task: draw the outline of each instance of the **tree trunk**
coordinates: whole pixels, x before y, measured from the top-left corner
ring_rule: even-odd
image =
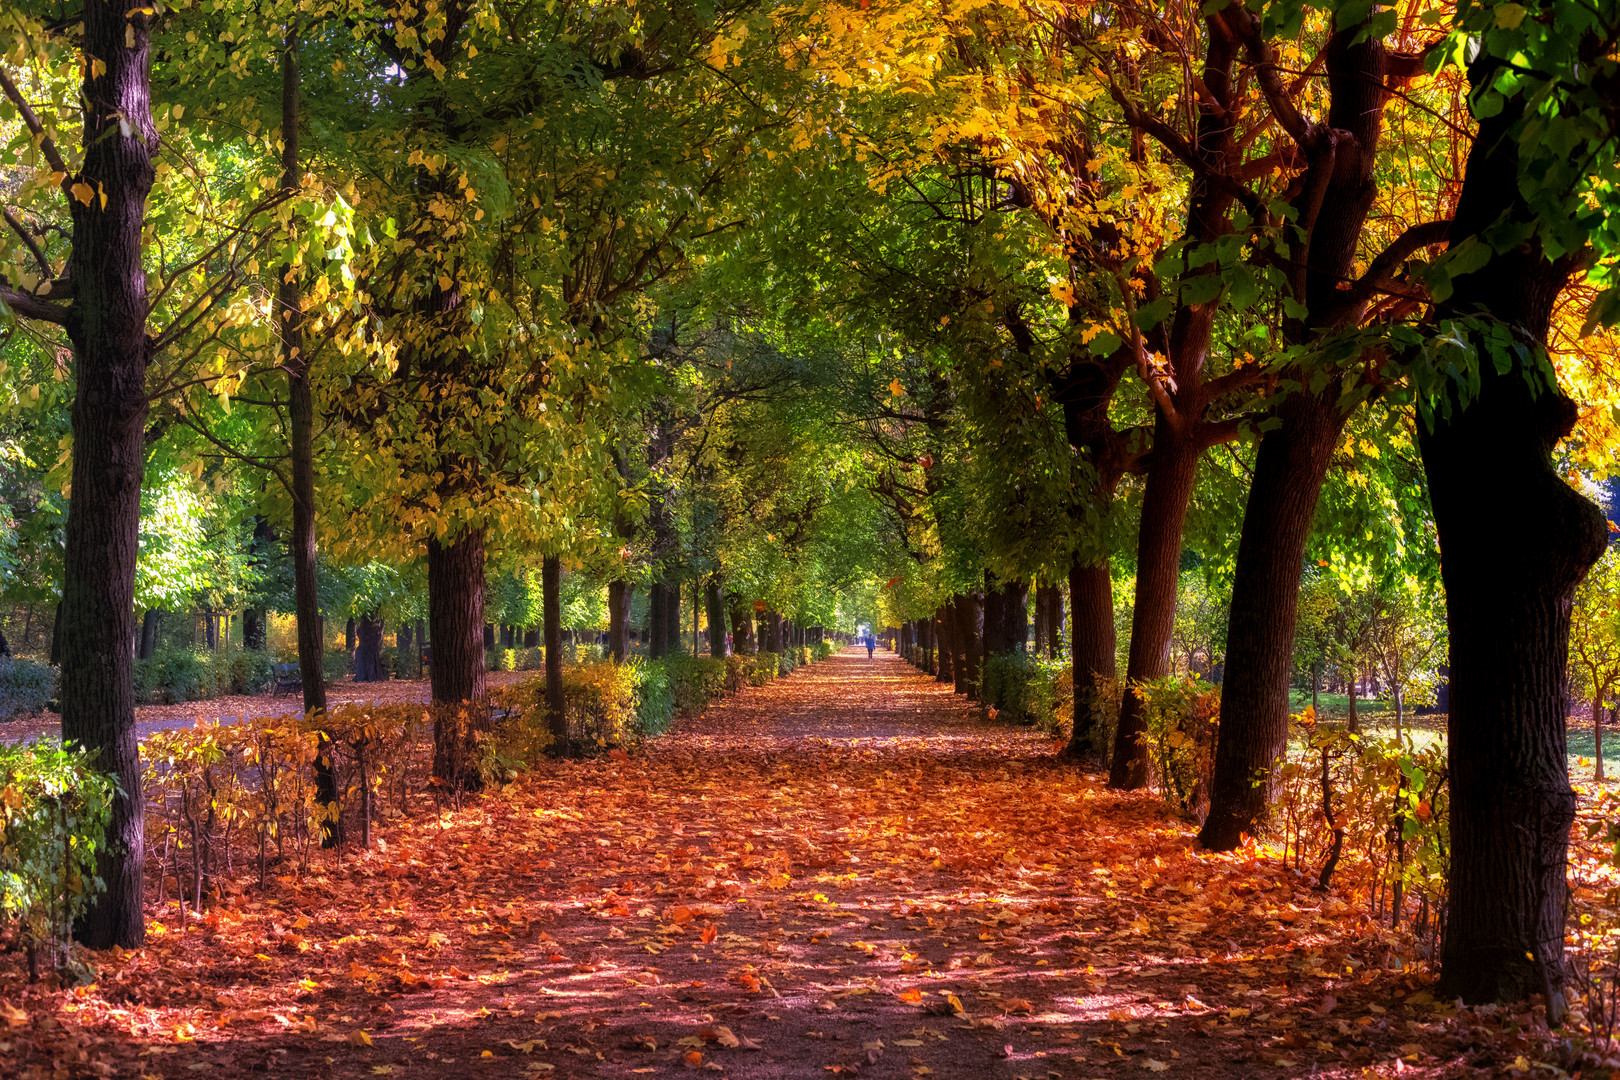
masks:
[[[633,586],[629,581],[611,581],[608,586],[608,607],[609,617],[608,650],[614,663],[623,663],[628,651],[628,638]]]
[[[156,608],[148,608],[144,614],[142,622],[138,655],[139,659],[151,659],[155,650],[156,635],[161,614]]]
[[[1274,791],[1277,764],[1286,746],[1295,630],[1301,568],[1319,494],[1344,418],[1332,393],[1309,395],[1301,391],[1283,403],[1281,427],[1266,434],[1260,442],[1236,560],[1209,811],[1198,841],[1209,850],[1232,850],[1265,819]]]
[[[750,654],[755,652],[752,631],[752,610],[749,604],[734,594],[732,598],[732,614],[733,653]]]
[[[1339,407],[1336,381],[1314,393],[1309,388],[1310,372],[1296,372],[1302,383],[1277,411],[1280,425],[1261,439],[1241,535],[1232,596],[1210,814],[1199,837],[1206,849],[1230,850],[1265,818],[1275,784],[1275,765],[1285,746],[1300,572],[1320,489],[1347,416]],[[1286,320],[1284,330],[1290,341],[1301,344],[1361,319],[1366,305],[1342,288],[1353,275],[1366,217],[1378,191],[1375,170],[1383,116],[1387,51],[1358,25],[1335,30],[1324,53],[1330,102],[1327,121],[1337,138],[1322,141],[1309,168],[1326,171],[1320,204],[1297,206],[1309,227],[1307,258],[1293,273],[1296,297],[1310,313],[1305,320]]]
[[[266,647],[266,636],[265,617],[262,610],[253,608],[244,608],[242,614],[243,638],[243,649],[251,651],[264,651]]]
[[[981,693],[981,678],[985,656],[983,631],[984,609],[983,593],[975,591],[957,596],[955,629],[957,637],[957,649],[956,690],[972,700],[978,700]]]
[[[353,656],[357,642],[357,630],[356,621],[353,617],[349,617],[346,622],[345,629],[345,650],[350,656],[352,668]]]
[[[1027,582],[1012,582],[1003,587],[1003,641],[1006,651],[1025,651],[1029,646],[1029,587]]]
[[[433,653],[431,669],[432,702],[435,707],[433,775],[453,789],[474,790],[480,787],[478,735],[488,723],[485,708],[487,682],[486,663],[481,637],[484,621],[484,529],[466,529],[452,541],[428,540],[429,622]]]
[[[74,437],[60,612],[62,735],[98,755],[98,765],[114,775],[119,785],[97,871],[106,884],[75,928],[78,938],[92,948],[137,947],[144,941],[142,775],[135,729],[131,645],[147,400],[145,375],[152,345],[145,330],[148,305],[142,240],[146,199],[155,177],[150,155],[158,140],[150,115],[148,13],[104,0],[85,0],[82,18],[82,50],[98,64],[85,63],[82,88],[84,157],[78,179],[98,194],[85,202],[68,199],[73,224],[69,274],[76,289],[65,327],[72,345],[76,391],[70,418]]]
[[[1133,689],[1136,685],[1167,675],[1178,590],[1182,540],[1185,515],[1195,481],[1200,449],[1191,439],[1177,436],[1161,413],[1157,422],[1139,526],[1136,585],[1127,676],[1115,737],[1109,787],[1129,790],[1144,787],[1148,781],[1149,755],[1145,741],[1146,721],[1141,700]]]
[[[1008,631],[1006,617],[1006,597],[1001,585],[995,575],[986,571],[982,605],[982,637],[984,653],[988,657],[998,655],[1008,650]]]
[[[396,629],[396,649],[402,654],[406,653],[412,648],[413,633],[410,624],[402,621]]]
[[[548,728],[552,737],[554,752],[565,753],[571,751],[562,677],[562,635],[560,609],[561,568],[559,555],[546,555],[542,563],[542,595],[545,660],[545,691],[547,710]]]
[[[707,583],[706,600],[710,656],[722,659],[727,653],[725,636],[726,610],[722,589],[718,577],[711,577]]]
[[[1111,568],[1108,563],[1086,564],[1077,561],[1071,568],[1069,578],[1073,626],[1071,658],[1074,693],[1074,719],[1066,754],[1077,759],[1104,760],[1109,750],[1106,741],[1105,710],[1112,707],[1111,688],[1117,677],[1117,643],[1114,619]]]
[[[362,616],[357,626],[357,642],[354,657],[354,682],[377,682],[385,679],[381,656],[383,644],[384,626],[380,613],[373,611]]]
[[[204,612],[203,617],[205,642],[206,648],[210,651],[217,651],[219,646],[218,633],[218,616],[212,612]]]
[[[954,638],[951,624],[953,617],[949,602],[937,610],[934,619],[934,628],[936,647],[936,663],[935,676],[936,682],[947,683],[954,683]]]
[[[671,607],[678,613],[678,595],[664,582],[655,580],[650,587],[649,595],[648,658],[657,660],[665,657],[673,647],[669,631],[671,622]]]
[[[281,361],[288,380],[289,474],[292,529],[289,554],[293,566],[297,643],[304,712],[308,717],[323,717],[327,709],[324,666],[324,627],[318,594],[313,447],[315,421],[309,356],[304,352],[302,298],[298,277],[285,266],[278,276],[276,311],[281,340]],[[295,34],[285,36],[282,57],[282,191],[295,194],[302,187],[299,157],[300,100],[299,43]],[[333,847],[341,841],[336,774],[332,766],[331,741],[325,730],[317,729],[316,800],[324,808],[323,847]]]

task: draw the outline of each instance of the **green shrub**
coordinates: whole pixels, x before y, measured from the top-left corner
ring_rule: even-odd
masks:
[[[350,673],[352,669],[352,658],[350,654],[341,650],[328,650],[323,655],[323,680],[329,684],[343,681]]]
[[[818,662],[824,660],[831,656],[833,651],[833,645],[825,640],[815,643],[811,648],[812,660]]]
[[[48,664],[26,659],[0,658],[0,720],[8,720],[20,715],[39,712],[57,695],[57,670]]]
[[[515,658],[512,654],[512,650],[497,646],[496,648],[486,650],[486,670],[492,672],[515,670]]]
[[[1020,650],[986,658],[983,679],[983,699],[1001,721],[1037,726],[1047,733],[1056,734],[1060,728],[1059,708],[1064,696],[1060,684],[1067,666],[1059,662],[1045,661]]]
[[[654,736],[667,731],[677,712],[677,701],[670,669],[671,659],[652,661],[638,658],[629,661],[624,665],[634,686],[636,729],[638,737]]]
[[[1195,673],[1188,676],[1170,676],[1133,685],[1132,690],[1142,701],[1146,728],[1143,739],[1149,746],[1163,797],[1177,811],[1202,820],[1207,808],[1219,713],[1220,687],[1205,683]]]
[[[188,648],[158,649],[149,659],[135,660],[134,681],[137,700],[142,703],[171,704],[208,699],[219,694],[218,675],[208,654]],[[227,670],[226,686],[229,678]]]
[[[710,656],[696,657],[681,655],[668,657],[663,663],[668,674],[677,713],[690,713],[699,711],[711,701],[723,695],[727,688],[728,666],[724,660]]]
[[[770,652],[760,652],[754,655],[752,669],[748,677],[751,685],[758,686],[764,685],[776,677],[780,670],[778,654]]]
[[[0,914],[17,924],[29,948],[31,967],[42,959],[56,970],[66,969],[73,921],[105,885],[94,873],[98,854],[103,849],[115,784],[94,768],[90,754],[43,739],[17,745],[0,746]]]
[[[262,693],[270,687],[273,675],[271,658],[265,651],[247,650],[231,654],[229,676],[230,689],[232,693],[249,695]]]
[[[563,686],[569,745],[565,749],[571,753],[633,744],[640,736],[637,711],[639,690],[644,674],[637,663],[594,662],[563,667]],[[549,728],[545,698],[545,678],[541,676],[520,680],[491,693],[493,706],[504,715],[496,726],[493,740],[488,740],[490,753],[502,763],[517,769],[552,751],[553,740]]]
[[[515,651],[513,669],[523,671],[538,671],[544,669],[544,650],[538,646]]]
[[[726,669],[724,686],[725,692],[734,693],[751,683],[754,664],[753,654],[733,653],[725,658]]]

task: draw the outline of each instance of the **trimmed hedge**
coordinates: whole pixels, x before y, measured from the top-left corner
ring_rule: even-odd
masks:
[[[50,665],[27,659],[0,658],[0,720],[8,720],[17,716],[40,712],[56,696],[58,674],[56,669]]]

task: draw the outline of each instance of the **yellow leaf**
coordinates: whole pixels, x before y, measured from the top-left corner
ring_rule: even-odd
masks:
[[[349,1033],[347,1041],[354,1046],[368,1047],[372,1045],[372,1040],[366,1032],[361,1029],[355,1029]]]
[[[73,184],[70,190],[73,197],[84,205],[89,206],[95,194],[94,188],[82,181]]]
[[[904,388],[900,381],[896,378],[889,386],[889,390],[894,397],[902,396],[905,392]]]

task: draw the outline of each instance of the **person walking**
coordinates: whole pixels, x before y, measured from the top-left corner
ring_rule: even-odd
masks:
[[[873,659],[876,645],[875,635],[869,630],[864,641],[868,655],[869,661]]]

